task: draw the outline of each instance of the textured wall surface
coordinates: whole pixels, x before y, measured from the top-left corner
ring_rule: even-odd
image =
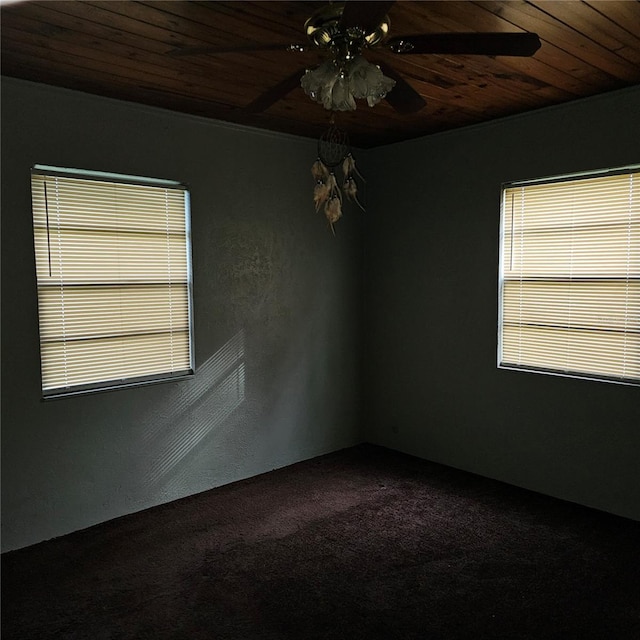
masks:
[[[497,369],[499,213],[501,182],[640,163],[640,87],[488,124],[377,150],[369,178],[381,188],[368,216],[367,263],[366,407],[370,441],[589,506],[640,519],[640,388]]]
[[[362,439],[358,431],[360,346],[362,213],[346,212],[335,239],[313,207],[310,167],[317,153],[314,141],[263,133],[34,84],[5,79],[2,97],[2,549],[17,548],[125,514],[357,443]],[[35,163],[179,180],[190,185],[192,210],[196,376],[192,380],[45,402],[40,401],[37,313],[30,200],[30,169]]]

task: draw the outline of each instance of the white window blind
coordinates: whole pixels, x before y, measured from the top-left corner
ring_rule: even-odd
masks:
[[[640,167],[559,180],[508,185],[503,189],[502,214],[500,341],[499,365],[504,367],[546,371],[564,374],[637,383],[640,379]]]
[[[190,246],[188,193],[182,185],[165,181],[137,182],[107,174],[67,174],[65,170],[44,170],[37,167],[32,171],[32,199],[40,332],[42,387],[45,397],[148,382],[192,374]]]

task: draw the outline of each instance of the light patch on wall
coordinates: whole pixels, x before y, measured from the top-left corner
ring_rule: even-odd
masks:
[[[151,487],[161,484],[166,485],[174,476],[178,466],[213,431],[223,423],[245,400],[245,344],[244,333],[241,329],[220,349],[198,368],[193,383],[179,385],[185,391],[176,397],[172,396],[169,402],[149,420],[145,433],[143,445],[147,451],[153,452],[146,471],[145,486]]]

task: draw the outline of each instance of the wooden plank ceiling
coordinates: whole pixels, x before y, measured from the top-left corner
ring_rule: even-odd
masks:
[[[323,59],[319,52],[266,51],[178,56],[174,51],[188,47],[216,46],[221,48],[305,42],[303,23],[324,2],[277,1],[53,1],[10,2],[1,6],[2,71],[5,75],[296,135],[316,137],[326,128],[330,113],[307,97],[299,86],[261,113],[249,113],[243,108],[300,68],[317,66]],[[640,83],[640,2],[636,0],[529,0],[461,2],[399,0],[390,8],[391,36],[439,32],[537,32],[543,45],[533,57],[497,57],[454,55],[399,55],[374,49],[365,52],[370,61],[392,66],[426,101],[426,108],[409,115],[399,115],[385,100],[373,108],[359,103],[357,111],[338,114],[338,123],[346,128],[355,146],[368,147],[417,137],[593,95]]]

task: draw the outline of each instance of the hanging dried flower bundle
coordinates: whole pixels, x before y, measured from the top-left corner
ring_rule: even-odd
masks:
[[[364,208],[358,199],[358,188],[355,177],[357,177],[364,182],[364,179],[357,169],[354,159],[350,151],[347,137],[345,133],[336,128],[333,121],[326,133],[320,138],[318,146],[318,157],[312,166],[311,172],[315,181],[314,194],[314,201],[316,212],[322,207],[333,234],[335,235],[334,224],[342,217],[343,191],[348,200],[355,202],[364,212]],[[343,176],[342,189],[339,188],[335,173],[335,167],[341,165]]]

